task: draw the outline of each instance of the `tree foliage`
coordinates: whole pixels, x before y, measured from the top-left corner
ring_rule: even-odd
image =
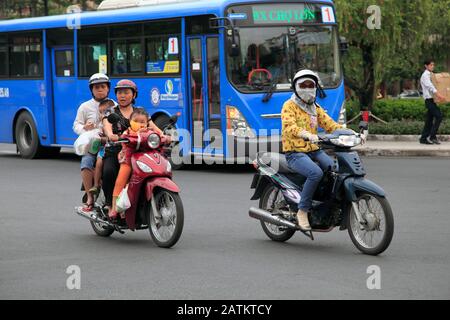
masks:
[[[381,82],[390,82],[402,79],[417,79],[423,69],[422,62],[425,57],[432,56],[437,60],[443,60],[448,59],[450,30],[450,0],[420,0],[414,1],[398,0],[335,0],[339,19],[341,35],[345,36],[349,41],[350,47],[348,55],[344,57],[345,78],[346,82],[359,98],[361,106],[370,109],[373,105],[375,91]],[[372,5],[377,5],[381,10],[381,29],[368,29],[367,22],[371,14],[366,11]]]
[[[48,15],[64,14],[69,6],[74,5],[78,5],[83,11],[94,10],[102,0],[2,0],[0,3],[0,19],[5,19],[20,18],[41,16]]]

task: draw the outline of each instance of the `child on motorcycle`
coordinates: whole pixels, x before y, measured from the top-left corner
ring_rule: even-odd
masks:
[[[106,143],[106,137],[102,138],[102,145],[99,149],[95,165],[94,180],[94,186],[89,191],[95,198],[99,193],[101,189],[101,182],[103,166],[103,157],[105,152],[104,143]],[[110,109],[116,105],[114,101],[108,98],[100,101],[98,109],[99,113],[99,119],[103,119],[110,110]],[[102,129],[103,126],[101,122],[98,128]]]
[[[127,144],[122,144],[122,149],[119,155],[119,159],[120,167],[118,175],[115,184],[113,192],[112,209],[109,214],[109,218],[112,220],[116,219],[118,214],[117,209],[116,202],[118,197],[127,184],[131,175],[132,170],[131,163],[131,158],[132,154],[136,151],[128,147]],[[136,108],[132,113],[130,117],[130,127],[122,134],[121,139],[125,139],[131,136],[137,136],[138,133],[145,132],[151,130],[148,126],[150,118],[148,114],[144,109],[140,108]],[[124,218],[124,213],[122,212],[120,217]]]
[[[307,70],[302,70],[296,74],[293,80],[293,89],[294,93],[291,99],[285,102],[282,111],[282,138],[283,152],[285,152],[287,161],[290,168],[307,178],[303,188],[297,214],[298,225],[302,231],[310,231],[311,229],[308,218],[308,212],[312,207],[312,199],[316,189],[322,178],[325,171],[329,170],[333,167],[334,162],[317,144],[319,140],[317,134],[319,126],[324,128],[328,133],[333,132],[342,127],[332,120],[326,113],[316,102],[316,96],[319,85],[319,78],[313,71]],[[314,161],[319,162],[320,166],[315,163]]]

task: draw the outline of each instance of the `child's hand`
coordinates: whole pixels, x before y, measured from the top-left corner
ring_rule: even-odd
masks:
[[[172,143],[172,139],[170,135],[162,135],[161,137],[164,142],[164,143],[168,145]]]
[[[125,153],[122,151],[120,151],[118,155],[118,161],[119,163],[123,163],[125,160]]]
[[[113,142],[117,142],[119,140],[119,136],[114,134],[109,136],[109,140]]]
[[[138,132],[140,133],[144,133],[149,131],[149,128],[141,128],[141,130],[140,128]]]

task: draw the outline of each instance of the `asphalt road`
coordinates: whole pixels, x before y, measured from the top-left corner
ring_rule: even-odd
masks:
[[[378,257],[365,256],[355,248],[346,232],[334,231],[328,234],[317,234],[314,243],[299,233],[287,243],[280,244],[270,241],[263,232],[258,222],[248,217],[248,208],[258,203],[250,202],[252,168],[235,166],[203,167],[175,172],[175,180],[181,187],[185,213],[185,227],[179,243],[173,249],[162,249],[153,244],[147,231],[128,232],[124,235],[116,234],[107,239],[96,236],[87,221],[75,215],[73,209],[80,201],[79,159],[72,154],[64,153],[57,160],[24,160],[14,154],[14,146],[0,144],[0,299],[280,299],[450,299],[450,196],[450,159],[406,159],[372,158],[364,159],[369,178],[385,188],[395,215],[395,233],[390,248]],[[81,289],[69,290],[66,285],[68,277],[67,268],[73,265],[79,266],[81,274]],[[380,268],[380,289],[367,289],[368,267],[376,265]]]

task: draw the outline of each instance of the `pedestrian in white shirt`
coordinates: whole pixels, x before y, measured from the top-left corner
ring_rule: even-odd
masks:
[[[81,104],[78,110],[76,118],[73,125],[73,131],[79,135],[85,132],[98,128],[102,121],[99,111],[99,105],[101,101],[108,97],[110,90],[110,80],[105,74],[98,73],[91,76],[89,80],[89,87],[93,97],[92,99]],[[94,179],[96,155],[89,154],[82,156],[81,163],[81,174],[83,185],[87,195],[87,201],[82,210],[85,212],[92,212],[94,205],[94,196],[90,191],[93,187],[94,183]]]
[[[423,97],[425,100],[425,105],[427,109],[427,113],[424,127],[420,141],[421,144],[440,144],[437,138],[437,134],[438,130],[443,118],[441,111],[436,104],[434,98],[438,100],[436,101],[441,101],[445,99],[442,95],[438,93],[436,89],[431,80],[432,73],[435,67],[435,62],[431,59],[425,61],[425,70],[421,77],[420,81],[423,92]]]

